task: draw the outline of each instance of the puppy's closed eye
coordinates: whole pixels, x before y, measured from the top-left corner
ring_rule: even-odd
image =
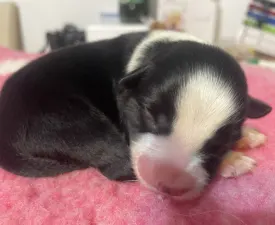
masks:
[[[169,115],[167,115],[162,111],[164,110],[158,110],[157,108],[145,106],[144,109],[143,113],[144,119],[145,122],[148,130],[152,133],[156,135],[168,135],[171,131],[171,122],[169,122]]]

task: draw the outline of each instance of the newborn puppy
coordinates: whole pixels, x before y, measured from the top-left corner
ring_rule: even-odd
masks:
[[[267,115],[271,110],[270,106],[249,96],[245,76],[239,65],[230,55],[187,34],[168,31],[155,31],[150,33],[134,33],[121,36],[117,38],[77,46],[53,52],[34,61],[14,74],[5,84],[2,90],[0,101],[0,165],[5,169],[18,175],[35,177],[52,176],[79,169],[91,167],[98,168],[107,178],[115,180],[131,180],[136,178],[150,189],[181,199],[190,198],[200,193],[216,174],[224,157],[232,148],[241,135],[241,127],[246,118],[258,118]]]

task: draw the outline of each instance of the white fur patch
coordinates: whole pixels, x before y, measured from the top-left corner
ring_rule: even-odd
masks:
[[[174,125],[174,131],[172,135],[175,141],[181,141],[183,150],[190,155],[201,149],[206,141],[210,139],[214,134],[236,111],[236,108],[233,91],[223,81],[213,74],[214,72],[206,68],[201,68],[193,74],[184,86],[178,98],[177,115]]]
[[[187,33],[172,31],[153,31],[137,46],[126,68],[126,72],[129,73],[137,69],[140,64],[140,58],[145,55],[145,53],[146,49],[154,43],[160,41],[167,42],[188,41],[193,41],[197,42],[204,43],[203,41]]]

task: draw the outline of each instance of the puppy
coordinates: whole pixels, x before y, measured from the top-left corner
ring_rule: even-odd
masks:
[[[240,137],[243,123],[246,118],[258,118],[267,115],[271,110],[270,106],[248,95],[244,73],[238,63],[229,55],[221,50],[185,33],[179,33],[171,31],[156,31],[148,33],[131,33],[112,39],[71,47],[50,53],[32,62],[17,72],[7,80],[2,90],[0,101],[0,166],[6,170],[22,176],[37,177],[54,176],[71,171],[93,167],[97,169],[110,179],[123,181],[137,179],[152,190],[177,198],[184,199],[190,198],[200,193],[216,174],[223,159],[230,151]]]

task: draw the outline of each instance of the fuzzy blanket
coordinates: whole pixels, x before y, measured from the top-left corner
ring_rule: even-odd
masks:
[[[174,203],[155,194],[142,187],[137,183],[118,183],[109,181],[92,168],[82,171],[77,171],[54,178],[33,179],[16,176],[0,169],[0,225],[106,225],[199,225],[203,224],[220,225],[270,225],[275,224],[275,177],[275,112],[272,113],[263,119],[248,122],[266,133],[269,139],[268,144],[260,149],[252,150],[249,154],[257,160],[258,166],[253,173],[234,179],[225,179],[218,177],[206,191],[200,199],[187,203]],[[275,72],[253,66],[244,66],[249,82],[250,91],[253,95],[266,101],[275,107]],[[8,74],[19,66],[18,60],[24,59],[28,60],[37,57],[0,48],[0,85],[2,85]]]

